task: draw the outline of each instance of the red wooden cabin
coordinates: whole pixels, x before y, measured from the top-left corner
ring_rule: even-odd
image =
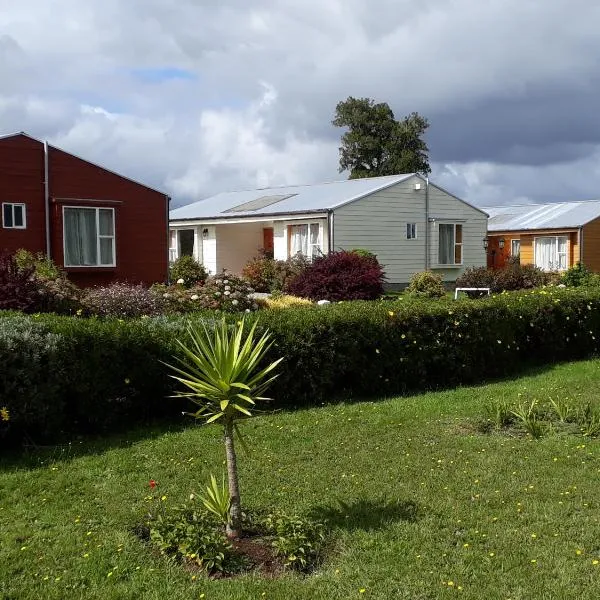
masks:
[[[79,285],[86,287],[118,281],[149,284],[166,281],[168,273],[168,213],[169,197],[165,194],[103,168],[22,133],[0,137],[0,201],[1,205],[0,250],[16,251],[21,248],[46,254],[67,271],[69,278]]]

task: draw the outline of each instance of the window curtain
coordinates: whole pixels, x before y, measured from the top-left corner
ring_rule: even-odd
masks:
[[[454,224],[439,224],[439,264],[454,264]]]
[[[291,255],[294,256],[299,253],[303,254],[304,256],[308,256],[308,225],[293,225],[291,231]]]
[[[566,270],[568,266],[567,263],[567,237],[558,237],[558,270]]]
[[[535,238],[535,260],[536,266],[545,271],[553,271],[556,254],[556,238]]]
[[[310,233],[311,257],[315,257],[321,254],[321,250],[319,238],[319,224],[315,223],[310,224]]]
[[[65,265],[82,266],[92,266],[98,264],[97,247],[96,210],[82,209],[64,208],[64,231]]]

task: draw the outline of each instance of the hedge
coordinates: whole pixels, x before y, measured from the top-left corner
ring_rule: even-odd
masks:
[[[487,299],[423,301],[406,298],[394,301],[338,303],[323,307],[303,307],[258,312],[247,317],[248,322],[256,318],[273,332],[275,343],[271,351],[273,356],[285,356],[281,374],[270,394],[275,398],[272,408],[307,406],[342,398],[375,397],[471,383],[516,372],[530,365],[582,358],[598,352],[600,332],[600,289],[565,290],[552,288],[501,295]],[[4,313],[0,320],[0,407],[7,406],[11,417],[8,429],[0,423],[0,434],[17,440],[27,435],[37,441],[77,433],[100,432],[147,421],[151,418],[177,414],[188,407],[169,397],[174,388],[163,362],[169,361],[176,350],[175,338],[185,336],[186,317],[164,317],[123,320]],[[214,321],[216,313],[207,313],[191,318]],[[233,321],[240,316],[227,315]]]

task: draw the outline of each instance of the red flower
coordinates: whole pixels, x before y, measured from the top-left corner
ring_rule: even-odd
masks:
[[[154,488],[158,485],[156,481],[153,479],[152,478],[149,482],[149,484],[150,488]]]

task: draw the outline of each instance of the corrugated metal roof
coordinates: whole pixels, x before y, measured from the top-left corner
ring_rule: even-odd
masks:
[[[488,231],[509,231],[569,228],[574,228],[582,226],[600,216],[600,200],[592,200],[541,204],[535,204],[507,206],[483,207],[489,215],[488,226]]]
[[[170,220],[210,219],[282,214],[319,212],[335,208],[396,184],[410,178],[413,173],[389,176],[339,181],[311,185],[289,186],[220,193],[209,198],[174,209],[170,213]],[[283,198],[272,204],[252,210],[239,210],[243,205],[268,196],[278,196]]]

